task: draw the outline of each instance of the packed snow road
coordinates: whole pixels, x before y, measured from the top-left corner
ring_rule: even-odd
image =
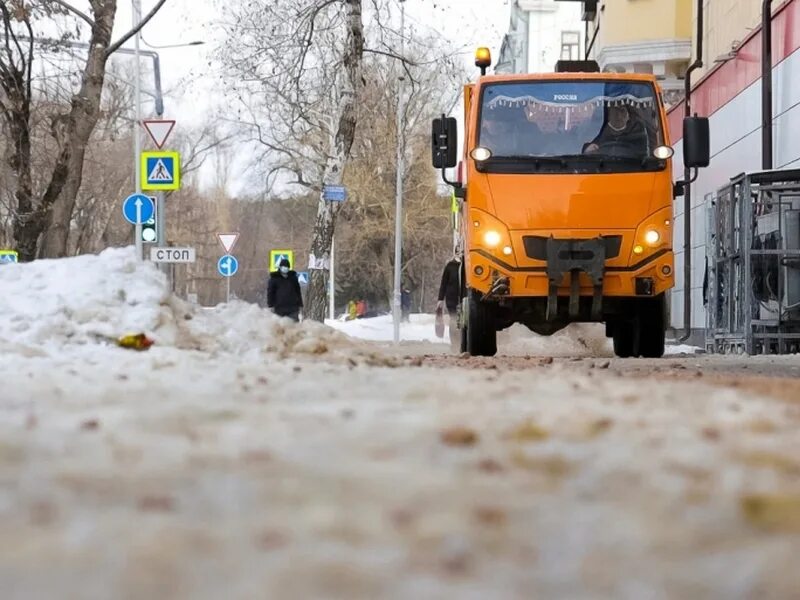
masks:
[[[201,312],[167,295],[156,271],[135,263],[127,250],[115,250],[101,256],[0,268],[0,310],[7,318],[0,320],[0,587],[3,598],[788,598],[800,589],[796,558],[800,545],[800,395],[795,394],[800,357],[755,360],[673,355],[660,361],[614,361],[583,332],[559,340],[508,340],[508,356],[490,360],[450,357],[423,336],[399,348],[350,338],[319,325],[284,323],[249,305],[237,304]],[[109,343],[117,334],[145,331],[157,341],[147,353],[126,350]]]

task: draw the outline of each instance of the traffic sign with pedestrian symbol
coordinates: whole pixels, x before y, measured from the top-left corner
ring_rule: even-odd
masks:
[[[126,220],[135,225],[140,225],[148,221],[154,217],[155,207],[151,198],[142,194],[131,194],[123,203],[123,214]]]
[[[230,277],[236,274],[239,268],[238,261],[234,256],[226,254],[219,259],[217,265],[219,274],[225,277]]]
[[[176,190],[180,188],[180,157],[178,152],[166,151],[149,151],[141,153],[141,189],[146,190]]]
[[[0,250],[0,264],[9,263],[18,263],[18,252],[13,250]]]
[[[309,279],[309,277],[308,272],[298,272],[297,275],[299,284],[304,286],[308,285]]]
[[[281,260],[285,259],[289,261],[290,267],[294,265],[293,254],[293,250],[271,250],[270,255],[270,269],[273,271],[277,271],[279,268]]]

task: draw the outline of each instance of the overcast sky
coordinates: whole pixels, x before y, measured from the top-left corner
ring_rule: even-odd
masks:
[[[191,122],[203,117],[209,109],[214,110],[215,99],[222,100],[222,90],[218,90],[218,74],[209,70],[208,64],[216,46],[224,41],[214,24],[224,6],[233,0],[169,0],[157,16],[148,24],[143,33],[144,41],[157,46],[185,43],[197,40],[204,40],[206,45],[181,48],[157,49],[161,57],[164,88],[173,92],[166,99],[167,116],[171,118],[186,118]],[[472,51],[479,45],[489,45],[497,53],[508,22],[508,0],[406,0],[407,27],[426,27],[436,29],[458,46],[464,48],[464,61],[472,70]],[[115,32],[120,35],[132,25],[130,0],[121,0]],[[155,5],[155,0],[141,0],[144,15]],[[187,92],[187,98],[180,99],[176,93],[178,86]],[[184,85],[191,81],[190,88]]]
[[[183,44],[198,40],[206,42],[202,46],[156,49],[161,58],[163,87],[165,92],[165,117],[177,119],[177,128],[198,126],[214,118],[223,118],[236,109],[226,107],[226,99],[217,67],[211,64],[215,49],[225,42],[220,28],[215,25],[228,4],[240,0],[170,0],[143,30],[143,40],[154,46]],[[486,45],[492,48],[495,60],[508,25],[508,0],[405,0],[406,28],[437,31],[463,51],[463,57],[469,73],[478,73],[473,64],[474,47]],[[118,37],[132,26],[131,0],[120,0],[115,30]],[[143,16],[155,5],[156,0],[141,0]],[[213,169],[207,165],[201,177],[208,182]],[[144,108],[145,114],[153,108],[149,102]],[[243,189],[235,185],[229,187],[233,192]],[[122,55],[115,60],[131,60]],[[399,20],[399,7],[395,12]],[[144,85],[150,86],[152,82],[146,81]],[[133,48],[132,40],[127,46]],[[150,49],[146,44],[142,49]]]

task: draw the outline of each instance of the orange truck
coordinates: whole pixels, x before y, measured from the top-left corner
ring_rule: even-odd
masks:
[[[463,351],[487,357],[497,353],[497,331],[520,322],[538,334],[551,335],[572,322],[603,322],[618,356],[661,357],[665,349],[666,293],[674,286],[673,198],[682,194],[684,180],[673,184],[672,155],[662,94],[654,75],[601,73],[594,61],[559,61],[555,73],[486,76],[491,60],[488,50],[481,48],[475,57],[482,76],[464,87],[464,128],[463,155],[459,163],[456,118],[443,116],[432,122],[432,161],[459,200],[458,252],[462,254],[460,321]],[[684,122],[684,165],[689,170],[709,165],[708,119],[694,116]],[[451,182],[445,170],[458,165],[459,176]]]

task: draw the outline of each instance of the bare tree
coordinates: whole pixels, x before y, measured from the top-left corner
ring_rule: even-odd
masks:
[[[55,257],[66,255],[69,229],[82,179],[87,145],[100,116],[101,101],[108,58],[153,17],[167,0],[159,0],[145,18],[116,42],[112,42],[112,32],[116,16],[117,0],[89,0],[90,14],[85,13],[64,0],[0,0],[0,113],[8,128],[11,148],[8,161],[14,181],[13,236],[22,260],[32,260],[38,256]],[[40,194],[34,194],[32,160],[31,109],[34,98],[33,82],[39,49],[35,32],[41,22],[52,25],[58,22],[68,23],[61,41],[68,41],[76,32],[89,31],[86,55],[82,65],[74,67],[79,79],[78,89],[72,94],[69,108],[51,119],[51,134],[58,148],[57,157],[46,178],[47,182]]]
[[[286,185],[299,186],[318,194],[319,204],[309,252],[310,279],[306,315],[314,320],[324,320],[330,250],[339,204],[324,201],[322,194],[324,186],[341,184],[345,165],[349,157],[356,131],[358,91],[362,83],[361,69],[364,44],[361,0],[271,0],[256,6],[243,2],[234,8],[234,20],[228,24],[231,42],[222,52],[222,61],[235,69],[237,81],[234,86],[250,119],[258,142],[264,148],[268,164],[267,184],[271,185],[276,179]],[[259,94],[259,103],[252,102],[254,91]]]
[[[377,309],[389,308],[393,289],[395,196],[395,171],[393,164],[398,141],[395,114],[398,98],[392,83],[401,74],[402,65],[391,57],[376,54],[365,58],[364,71],[366,83],[361,95],[358,132],[345,178],[351,196],[340,215],[337,231],[337,283],[341,290],[339,300],[366,299]],[[404,135],[406,166],[404,178],[403,261],[401,267],[404,283],[414,294],[416,306],[431,308],[442,268],[452,250],[452,228],[449,198],[439,195],[436,176],[429,164],[429,122],[451,103],[455,80],[459,79],[459,67],[446,60],[439,61],[430,68],[416,67],[433,54],[441,56],[446,48],[437,49],[437,39],[432,37],[418,37],[409,47],[406,75],[410,74],[410,90],[404,105],[406,110]]]

